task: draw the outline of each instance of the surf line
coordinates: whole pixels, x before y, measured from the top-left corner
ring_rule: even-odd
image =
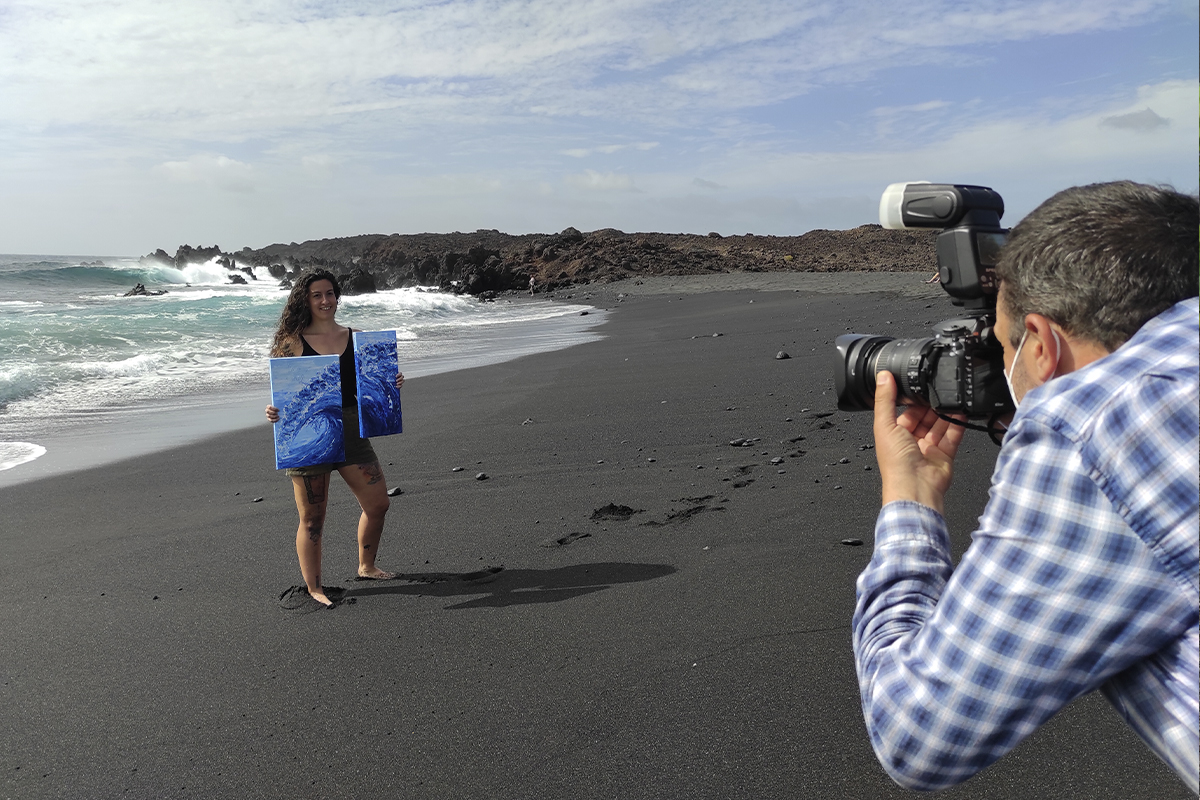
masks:
[[[45,447],[34,443],[18,442],[0,442],[0,471],[4,471],[34,460],[44,455],[47,451]]]

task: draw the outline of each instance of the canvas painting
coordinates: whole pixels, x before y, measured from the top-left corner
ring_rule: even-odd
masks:
[[[341,462],[345,459],[344,448],[339,357],[335,355],[322,356],[274,358],[269,360],[272,404],[279,409],[280,420],[274,426],[277,469]]]
[[[400,392],[394,384],[399,373],[396,331],[357,332],[353,333],[357,386],[360,436],[367,438],[402,433],[402,422]]]

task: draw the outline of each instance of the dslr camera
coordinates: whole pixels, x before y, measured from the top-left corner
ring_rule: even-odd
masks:
[[[1003,373],[1003,349],[993,333],[998,286],[994,266],[1008,231],[999,225],[1004,208],[1001,196],[989,187],[918,182],[892,184],[884,191],[880,204],[880,222],[884,228],[943,228],[936,241],[939,283],[962,313],[935,326],[931,338],[901,339],[863,334],[845,334],[836,338],[835,384],[838,408],[844,411],[873,410],[877,374],[886,371],[895,375],[899,401],[929,406],[943,415],[960,414],[976,419],[990,419],[988,430],[1000,416],[1014,409]]]

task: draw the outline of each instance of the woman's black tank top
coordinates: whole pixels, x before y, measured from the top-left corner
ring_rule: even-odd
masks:
[[[348,333],[348,341],[345,349],[339,358],[341,380],[342,402],[343,406],[357,406],[357,379],[356,375],[352,333]],[[315,356],[320,354],[312,348],[302,334],[300,336],[303,347],[302,356]]]

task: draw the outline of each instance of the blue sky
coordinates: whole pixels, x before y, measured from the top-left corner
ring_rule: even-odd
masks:
[[[990,184],[1006,198],[1009,225],[1061,187],[1124,177],[1197,190],[1198,18],[1195,0],[1032,0],[970,4],[937,0],[890,2],[579,0],[361,2],[357,0],[5,0],[0,18],[0,252],[137,254],[187,243],[236,248],[343,235],[494,228],[513,233],[558,231],[563,228],[785,234],[875,222],[879,193],[890,182],[919,179]]]

